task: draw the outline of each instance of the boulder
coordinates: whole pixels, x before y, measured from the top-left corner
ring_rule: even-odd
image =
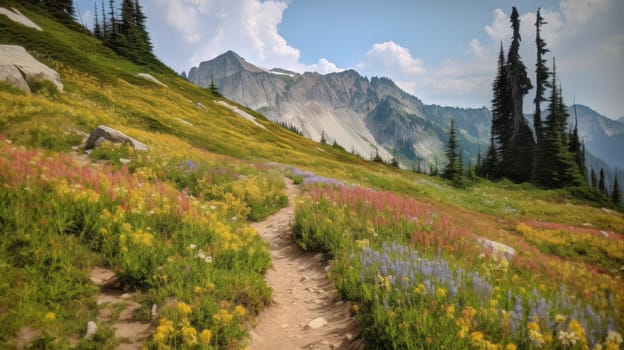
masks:
[[[105,141],[108,141],[114,143],[121,143],[130,144],[135,150],[142,151],[147,151],[149,150],[148,146],[141,142],[127,135],[122,132],[112,128],[102,125],[100,125],[90,134],[86,142],[85,147],[87,150],[95,148]]]
[[[502,243],[490,240],[483,238],[478,238],[477,241],[480,245],[487,249],[491,249],[494,255],[504,255],[508,260],[512,258],[516,253],[515,249]]]
[[[13,21],[20,24],[34,29],[39,31],[43,31],[41,27],[40,27],[18,11],[18,10],[14,8],[8,9],[0,6],[0,14],[4,15]]]
[[[20,90],[25,91],[23,92],[31,93],[30,87],[22,74],[18,68],[14,65],[0,65],[0,81],[6,81]]]
[[[152,82],[163,87],[167,87],[167,85],[163,83],[156,78],[150,74],[146,73],[137,73],[137,76],[144,79]]]
[[[30,89],[25,89],[24,86],[28,86],[27,82],[35,80],[46,80],[51,82],[62,92],[64,87],[61,81],[60,76],[57,72],[37,60],[26,51],[23,47],[14,45],[0,45],[0,80],[8,81],[24,91],[30,93]],[[17,75],[16,70],[21,74],[21,80]]]

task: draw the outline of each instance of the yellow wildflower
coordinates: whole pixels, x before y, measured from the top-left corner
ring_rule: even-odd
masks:
[[[193,327],[188,326],[184,326],[181,328],[181,332],[184,338],[185,343],[188,345],[193,345],[197,343],[197,330]]]
[[[201,294],[203,291],[203,289],[199,286],[195,286],[193,290],[195,294]]]
[[[191,307],[187,304],[183,302],[178,302],[178,304],[176,306],[177,311],[181,314],[183,315],[187,315],[191,313]]]
[[[449,305],[446,309],[446,316],[452,318],[454,317],[455,308],[454,305]]]
[[[555,318],[556,323],[561,324],[566,321],[566,316],[561,314],[557,314],[556,313]]]
[[[199,338],[200,343],[205,345],[210,343],[212,336],[211,330],[205,329],[200,333]]]
[[[465,338],[469,329],[467,326],[462,325],[459,330],[457,336],[462,339]]]
[[[358,313],[360,309],[360,306],[358,304],[354,304],[352,307],[353,311],[356,313]]]
[[[247,312],[245,308],[241,305],[237,305],[234,310],[234,313],[237,314],[242,317],[245,316],[246,312]]]
[[[478,344],[484,341],[484,336],[481,332],[475,331],[470,334],[470,338],[473,343]]]
[[[47,322],[50,321],[54,321],[56,317],[55,313],[51,312],[47,312],[44,316],[43,320]]]
[[[442,299],[446,297],[447,293],[445,289],[441,287],[438,287],[436,291],[436,297],[440,298]]]
[[[517,349],[516,345],[512,343],[508,343],[505,347],[505,350],[515,350]]]

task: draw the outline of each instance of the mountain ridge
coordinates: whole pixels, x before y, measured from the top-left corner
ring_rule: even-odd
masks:
[[[273,121],[290,124],[303,131],[304,135],[318,141],[322,137],[366,158],[378,153],[386,160],[396,156],[407,168],[423,161],[431,165],[444,162],[444,146],[446,142],[446,133],[451,119],[456,119],[459,132],[459,143],[465,153],[466,159],[476,160],[480,148],[485,149],[489,135],[490,115],[486,108],[472,109],[426,105],[418,98],[404,91],[389,78],[381,77],[364,77],[353,69],[325,74],[306,72],[301,74],[276,68],[269,70],[250,64],[233,51],[228,51],[211,60],[202,62],[198,67],[191,68],[188,80],[206,88],[212,81],[225,96],[263,114]],[[391,131],[383,124],[393,124],[395,131]],[[385,108],[386,113],[380,113],[380,108]],[[390,136],[392,132],[397,133],[394,138]]]

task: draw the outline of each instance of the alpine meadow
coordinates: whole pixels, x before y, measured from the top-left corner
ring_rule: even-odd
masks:
[[[622,174],[612,148],[621,140],[620,124],[566,98],[562,72],[568,68],[552,43],[545,10],[537,8],[533,22],[527,22],[514,6],[505,21],[511,35],[489,62],[495,73],[483,87],[492,98],[486,109],[427,105],[388,77],[365,77],[353,69],[322,73],[256,66],[231,50],[180,75],[158,56],[147,7],[168,2],[96,0],[90,9],[78,9],[72,0],[0,0],[0,349],[534,349],[622,349],[624,326],[624,216],[621,189]],[[536,59],[535,66],[525,64],[521,52],[528,45]],[[531,26],[535,37],[521,37],[522,26]],[[605,125],[602,139],[586,136]],[[288,7],[288,3],[268,1],[263,4]]]

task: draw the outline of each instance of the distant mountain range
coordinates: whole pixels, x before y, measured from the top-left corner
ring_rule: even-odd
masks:
[[[464,108],[429,105],[402,90],[391,79],[374,77],[369,79],[352,70],[322,75],[308,72],[301,74],[278,68],[267,69],[253,65],[231,50],[191,69],[187,80],[206,88],[212,81],[224,96],[263,114],[272,120],[286,123],[298,128],[309,138],[320,140],[323,133],[329,143],[336,142],[347,150],[368,158],[378,150],[383,158],[388,159],[394,154],[405,167],[412,167],[421,162],[423,166],[438,163],[441,167],[445,162],[444,154],[450,120],[454,118],[458,132],[458,139],[464,161],[475,161],[480,148],[483,155],[489,145],[491,114],[487,108]],[[576,106],[579,124],[579,132],[592,159],[591,166],[609,166],[608,172],[612,174],[614,168],[624,169],[624,123],[606,118],[590,108],[580,104]],[[569,125],[572,129],[575,120],[573,105],[570,111]]]
[[[490,113],[486,108],[468,109],[423,104],[419,99],[403,91],[391,79],[374,77],[369,79],[352,70],[323,75],[309,72],[301,74],[278,68],[266,69],[251,64],[231,50],[190,70],[188,80],[205,88],[213,81],[224,96],[263,114],[272,120],[287,123],[298,128],[309,138],[320,140],[323,134],[329,143],[336,142],[347,150],[368,158],[377,151],[384,159],[390,159],[393,152],[405,167],[411,167],[421,161],[423,166],[439,162],[441,167],[445,161],[444,152],[450,120],[455,119],[458,132],[458,141],[464,153],[464,159],[476,159],[479,148],[484,152],[487,147],[489,137]]]

